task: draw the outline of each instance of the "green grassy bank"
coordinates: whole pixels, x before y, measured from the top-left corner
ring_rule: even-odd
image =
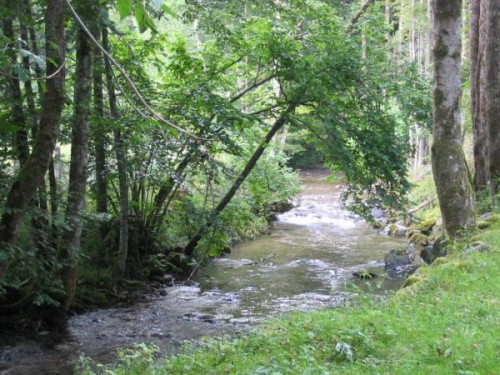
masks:
[[[356,306],[334,310],[303,314],[297,313],[268,323],[253,332],[234,340],[209,339],[196,349],[186,348],[183,353],[174,357],[157,359],[151,347],[123,353],[121,362],[105,373],[112,374],[377,374],[500,374],[500,222],[480,233],[479,237],[492,251],[464,254],[463,246],[457,245],[450,256],[437,260],[432,266],[420,268],[418,282],[398,291],[387,303],[373,302],[362,296]],[[85,374],[94,373],[87,367]]]

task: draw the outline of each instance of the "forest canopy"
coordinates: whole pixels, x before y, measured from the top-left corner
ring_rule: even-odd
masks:
[[[389,43],[395,26],[382,2],[372,2],[366,7],[339,1],[139,1],[57,0],[12,2],[3,0],[1,8],[0,88],[4,96],[0,104],[0,215],[0,297],[3,313],[12,314],[25,307],[44,318],[49,310],[66,314],[72,306],[84,304],[99,285],[115,291],[125,278],[147,278],[160,270],[182,273],[223,252],[231,242],[264,232],[277,203],[286,201],[300,190],[291,159],[311,147],[323,163],[346,181],[346,202],[357,212],[368,216],[373,207],[402,207],[408,190],[408,158],[412,149],[411,128],[429,129],[431,104],[428,78],[415,63],[400,62],[390,48],[383,47]]]

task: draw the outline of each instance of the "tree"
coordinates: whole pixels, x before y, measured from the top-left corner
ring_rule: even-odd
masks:
[[[64,102],[65,56],[64,28],[65,14],[65,0],[48,0],[45,15],[46,60],[47,60],[45,92],[42,101],[42,107],[38,133],[31,154],[20,170],[9,192],[0,224],[0,249],[4,251],[16,244],[24,215],[37,190],[44,182],[44,177],[47,171],[57,140]],[[0,260],[0,278],[4,276],[9,264],[7,254],[7,260],[4,258]]]
[[[76,291],[76,274],[78,254],[81,246],[82,220],[82,215],[85,205],[88,170],[89,144],[89,117],[91,105],[92,89],[92,78],[93,44],[82,25],[79,25],[77,34],[75,83],[74,90],[74,109],[72,129],[71,156],[67,206],[65,216],[66,226],[63,232],[60,249],[60,258],[64,265],[62,273],[62,280],[64,284],[66,293],[63,305],[64,310],[68,311]],[[97,13],[97,6],[93,0],[79,2],[78,13],[84,23],[95,32]]]
[[[474,165],[475,169],[474,184],[475,190],[479,191],[490,188],[492,196],[495,200],[498,192],[500,168],[500,106],[499,102],[500,88],[500,5],[497,1],[487,1],[471,0],[471,28],[470,32],[471,46],[471,105],[474,141]]]
[[[462,147],[463,137],[459,104],[461,93],[461,0],[435,0],[433,5],[435,45],[433,49],[435,86],[434,91],[434,122],[432,152],[432,168],[444,225],[450,237],[457,237],[465,230],[472,230],[475,226],[475,220],[474,201],[467,167]]]
[[[487,137],[484,121],[481,117],[480,104],[481,106],[481,92],[480,88],[481,76],[481,59],[480,49],[480,44],[484,44],[484,36],[480,40],[480,28],[484,34],[485,24],[481,29],[480,14],[481,7],[480,0],[471,0],[471,20],[470,35],[471,83],[470,87],[472,124],[474,140],[474,187],[477,192],[486,188],[488,184],[487,156],[488,152]]]
[[[481,79],[480,97],[481,105],[480,112],[483,113],[479,118],[484,119],[484,126],[487,135],[488,151],[488,177],[491,188],[492,197],[496,200],[500,185],[500,2],[493,0],[486,0],[481,2],[481,15],[485,14],[485,18],[484,26],[485,30],[483,50],[480,50],[480,54],[484,54],[484,62],[481,58],[481,77],[484,70],[484,79]]]

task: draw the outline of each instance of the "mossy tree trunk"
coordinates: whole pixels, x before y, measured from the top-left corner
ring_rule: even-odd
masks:
[[[462,4],[461,0],[435,0],[433,5],[435,45],[433,51],[435,65],[434,70],[435,85],[434,90],[434,121],[432,153],[432,166],[441,212],[446,230],[452,238],[459,236],[463,231],[475,228],[475,215],[473,194],[467,167],[462,146],[463,136],[459,103],[461,94],[461,12]]]
[[[485,124],[487,143],[488,141],[488,174],[493,198],[496,199],[500,185],[500,1],[496,0],[483,0],[481,3],[481,14],[484,15],[484,53],[484,59],[481,69],[484,69],[484,80],[482,80],[481,95],[482,100],[481,111],[484,112],[483,116]]]

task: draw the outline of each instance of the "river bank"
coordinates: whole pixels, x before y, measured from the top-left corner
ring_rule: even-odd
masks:
[[[144,295],[135,305],[96,310],[73,316],[69,321],[69,336],[58,342],[50,339],[48,332],[43,332],[47,337],[36,336],[24,341],[13,337],[3,344],[0,356],[6,374],[23,374],[35,371],[39,374],[68,374],[81,352],[98,362],[111,363],[117,359],[116,354],[120,348],[129,348],[138,343],[157,345],[163,353],[177,353],[185,341],[200,339],[204,336],[235,335],[271,318],[293,311],[311,311],[343,305],[357,292],[345,287],[347,281],[376,293],[397,289],[402,281],[380,277],[372,281],[356,280],[352,274],[370,269],[379,274],[383,273],[383,260],[385,252],[404,243],[405,239],[397,239],[379,234],[367,224],[342,209],[340,198],[342,186],[326,182],[327,171],[318,171],[302,174],[304,189],[297,207],[281,215],[269,234],[236,245],[231,253],[210,263],[188,283],[158,288],[154,294]]]
[[[219,339],[207,340],[199,349],[187,348],[179,355],[159,359],[155,357],[156,348],[144,348],[123,354],[121,362],[108,373],[115,374],[134,374],[157,373],[180,374],[247,374],[266,373],[295,374],[299,373],[318,374],[364,374],[383,373],[406,374],[499,374],[500,370],[498,361],[500,329],[500,292],[498,286],[500,282],[500,222],[479,233],[479,237],[490,251],[475,251],[462,242],[449,250],[451,254],[434,262],[432,266],[421,267],[418,281],[399,291],[386,304],[375,303],[369,298],[360,298],[354,307],[308,313],[297,313],[266,323],[253,332],[235,340]],[[87,366],[85,374],[94,374]]]

